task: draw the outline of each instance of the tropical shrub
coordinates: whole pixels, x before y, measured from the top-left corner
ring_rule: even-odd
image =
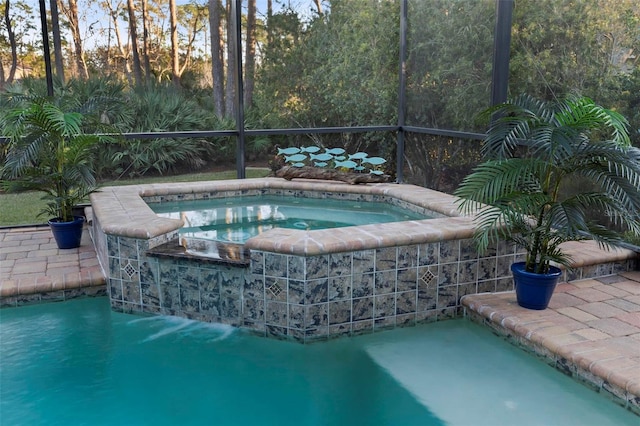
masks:
[[[525,94],[512,100],[488,109],[483,114],[485,118],[494,117],[486,136],[483,148],[484,162],[465,178],[455,194],[461,198],[460,207],[463,212],[477,214],[476,243],[480,251],[484,251],[498,240],[505,239],[516,243],[527,250],[526,271],[546,274],[552,261],[569,267],[571,260],[562,250],[561,243],[591,239],[606,247],[622,244],[623,233],[591,218],[593,213],[599,213],[625,226],[634,237],[640,235],[640,150],[630,144],[626,118],[617,113],[604,108],[585,97],[574,97],[555,102],[545,102]],[[589,183],[570,193],[564,192],[563,188],[575,179],[582,179]]]

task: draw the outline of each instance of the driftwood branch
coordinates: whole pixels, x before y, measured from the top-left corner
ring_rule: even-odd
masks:
[[[275,172],[275,176],[290,180],[298,178],[342,181],[350,184],[371,183],[384,183],[390,181],[390,175],[377,175],[366,173],[361,173],[345,172],[333,169],[327,169],[307,166],[303,167],[284,166]]]

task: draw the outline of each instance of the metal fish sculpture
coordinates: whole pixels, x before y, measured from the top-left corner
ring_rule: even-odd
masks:
[[[325,152],[329,154],[335,155],[339,155],[344,153],[346,151],[342,148],[332,148],[330,149],[326,149]]]
[[[288,148],[283,148],[285,149],[279,148],[278,149],[278,155],[291,155],[296,154],[300,152],[300,148],[294,147],[290,147]]]
[[[363,152],[358,152],[351,155],[349,155],[349,159],[352,160],[361,160],[365,159],[368,155],[367,153]]]
[[[313,160],[323,161],[327,161],[333,159],[333,156],[330,154],[324,153],[320,153],[322,154],[310,154],[310,158]]]
[[[304,147],[301,149],[303,153],[304,152],[311,153],[315,153],[319,151],[320,149],[320,147],[314,146],[310,146],[308,147]]]
[[[300,168],[305,166],[305,164],[301,162],[298,162],[291,165],[294,167]]]
[[[286,155],[285,160],[287,163],[294,162],[299,162],[307,159],[307,156],[304,154],[294,154],[296,155],[287,156]]]
[[[367,158],[362,160],[363,163],[366,163],[374,165],[380,165],[386,163],[386,159],[379,157],[370,157],[372,158]]]
[[[345,161],[336,161],[335,164],[335,168],[343,168],[352,169],[356,167],[357,165],[357,163],[353,161],[349,160]]]
[[[314,166],[317,167],[325,167],[329,164],[326,162],[314,162]]]

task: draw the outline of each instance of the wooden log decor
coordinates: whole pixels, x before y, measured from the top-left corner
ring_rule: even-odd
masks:
[[[350,184],[373,183],[385,183],[390,181],[391,177],[385,174],[381,175],[377,175],[368,173],[362,173],[346,172],[333,169],[327,169],[323,168],[306,166],[302,167],[284,166],[275,172],[275,175],[286,180],[291,180],[295,178],[343,181]]]

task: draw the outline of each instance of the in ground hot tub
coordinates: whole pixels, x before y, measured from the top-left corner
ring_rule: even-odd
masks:
[[[513,289],[508,265],[522,256],[513,245],[503,244],[480,257],[473,247],[473,220],[459,215],[452,196],[412,185],[396,184],[351,185],[333,182],[263,178],[255,179],[113,187],[104,188],[90,196],[94,212],[93,231],[99,257],[108,274],[108,290],[113,309],[124,312],[175,315],[204,321],[225,323],[252,330],[262,335],[294,339],[302,342],[367,332],[457,316],[461,311],[459,297],[472,293]],[[304,226],[272,227],[254,235],[225,235],[221,238],[192,238],[192,248],[179,237],[186,221],[194,221],[194,217],[177,213],[164,216],[155,213],[150,206],[177,202],[190,203],[200,200],[230,202],[238,197],[286,197],[321,205],[369,202],[392,206],[409,215],[383,223],[372,223],[316,229]]]
[[[418,212],[389,203],[343,199],[315,198],[307,196],[261,195],[252,195],[188,201],[172,201],[149,203],[150,207],[158,216],[183,220],[184,224],[179,231],[180,244],[194,254],[208,255],[206,251],[199,250],[205,242],[214,242],[243,244],[249,239],[275,228],[297,229],[306,231],[426,219],[433,216],[422,209]]]

